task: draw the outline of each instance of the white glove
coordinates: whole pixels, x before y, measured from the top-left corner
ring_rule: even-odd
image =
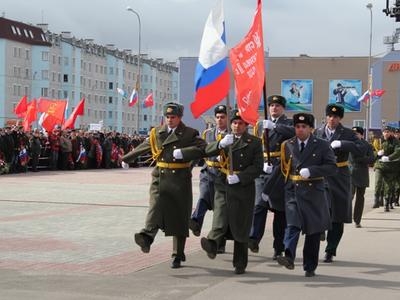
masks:
[[[264,162],[263,171],[267,174],[271,174],[273,170],[273,166],[270,164],[266,162],[265,164]]]
[[[240,181],[239,177],[235,174],[233,175],[228,175],[227,178],[228,184],[236,184],[240,182]]]
[[[377,153],[378,156],[383,156],[384,154],[384,150],[382,149],[383,150],[379,150]]]
[[[267,129],[271,130],[275,128],[275,123],[269,120],[263,120],[263,129]]]
[[[270,199],[268,195],[263,193],[261,195],[262,200],[266,202],[268,202]]]
[[[299,172],[300,176],[306,179],[310,177],[310,172],[308,168],[302,168]]]
[[[333,149],[340,148],[341,146],[341,141],[337,140],[335,140],[331,142],[331,146]]]
[[[389,162],[390,160],[388,156],[382,156],[381,161],[384,162]]]
[[[219,146],[221,148],[225,148],[230,145],[233,144],[234,138],[233,134],[228,134],[220,141]]]
[[[176,159],[182,159],[183,157],[183,155],[181,149],[175,149],[173,152],[173,157]]]
[[[123,169],[129,169],[129,164],[124,162],[123,160],[121,164],[121,165]]]

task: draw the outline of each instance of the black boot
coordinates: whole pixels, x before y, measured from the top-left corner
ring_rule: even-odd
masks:
[[[385,207],[384,211],[387,212],[391,211],[389,209],[389,203],[390,201],[387,197],[385,200]]]
[[[379,206],[379,197],[375,196],[374,204],[372,208],[379,208],[380,204]]]

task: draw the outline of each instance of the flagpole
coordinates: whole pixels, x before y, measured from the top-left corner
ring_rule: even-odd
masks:
[[[228,93],[226,99],[226,107],[227,111],[228,123],[227,130],[228,134],[231,134],[231,125],[230,118],[231,114],[230,103],[230,94],[228,89]],[[228,149],[228,153],[229,169],[229,175],[232,175],[233,173],[233,169],[232,150],[232,145],[230,145]]]
[[[141,71],[141,22],[140,15],[134,10],[130,7],[128,5],[127,10],[133,13],[137,16],[139,25],[138,42],[138,74],[136,84],[136,90],[138,94],[137,114],[137,133],[139,136],[140,124],[140,103],[139,99],[140,91]]]
[[[373,20],[372,7],[373,7],[372,3],[368,3],[366,6],[370,11],[370,28],[369,49],[368,70],[368,83],[369,99],[366,106],[366,135],[365,137],[366,141],[369,141],[369,135],[370,123],[372,119],[371,106],[372,108],[372,66],[371,62],[372,54],[372,28]]]

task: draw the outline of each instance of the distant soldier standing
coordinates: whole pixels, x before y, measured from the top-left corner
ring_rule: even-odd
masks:
[[[287,227],[285,233],[285,256],[277,256],[278,263],[289,269],[294,269],[294,262],[296,255],[296,249],[301,231],[305,234],[305,241],[303,249],[303,266],[306,277],[314,277],[318,262],[321,233],[330,228],[331,222],[329,208],[329,203],[324,186],[324,179],[328,176],[334,175],[336,168],[336,160],[334,154],[327,141],[314,137],[311,130],[314,126],[314,117],[310,114],[301,113],[293,115],[296,136],[288,140],[283,143],[281,153],[282,171],[285,175],[287,182],[285,189],[285,207],[287,223]]]
[[[330,142],[331,146],[334,150],[337,161],[338,171],[333,175],[327,177],[331,209],[332,228],[328,231],[327,238],[327,245],[325,249],[326,254],[323,262],[330,263],[333,261],[333,256],[336,256],[336,251],[343,234],[344,223],[352,223],[352,195],[351,178],[348,159],[350,152],[354,158],[364,155],[365,151],[364,146],[351,129],[343,126],[340,122],[344,115],[344,110],[343,106],[336,104],[328,104],[326,107],[326,124],[316,130],[315,135]]]
[[[384,207],[385,212],[389,212],[389,208],[393,209],[393,203],[395,198],[395,194],[397,181],[396,177],[398,173],[400,153],[400,142],[394,136],[394,129],[388,126],[383,128],[383,134],[384,140],[382,144],[382,149],[378,151],[378,155],[380,158],[375,165],[375,169],[380,170],[382,175],[384,188]]]
[[[209,258],[214,259],[217,254],[217,250],[221,242],[226,238],[234,240],[233,264],[236,274],[243,274],[247,266],[248,258],[248,242],[254,208],[255,190],[254,179],[258,177],[262,171],[263,159],[261,141],[260,139],[247,133],[247,124],[241,118],[238,110],[233,110],[230,120],[231,122],[232,134],[227,134],[222,140],[211,143],[206,147],[206,155],[211,156],[220,155],[221,167],[219,173],[215,181],[215,189],[214,208],[212,228],[207,237],[201,239],[201,247],[206,251]],[[229,171],[230,167],[228,157],[229,147],[231,144],[232,150],[233,175],[229,175]]]
[[[189,234],[189,221],[192,208],[192,187],[191,160],[201,157],[204,152],[205,142],[200,138],[197,130],[185,126],[181,120],[183,113],[183,105],[171,102],[165,105],[163,109],[166,121],[165,125],[152,129],[148,139],[122,158],[124,169],[126,164],[134,161],[137,157],[151,152],[153,160],[157,162],[152,174],[152,180],[150,188],[150,204],[144,229],[135,234],[135,241],[144,253],[148,253],[155,237],[159,229],[163,230],[166,236],[173,236],[173,255],[172,268],[181,268],[181,262],[185,260],[184,249],[186,238]]]
[[[366,152],[364,156],[354,158],[350,154],[349,159],[351,166],[351,173],[352,191],[353,199],[355,197],[355,202],[354,206],[353,219],[357,228],[361,228],[361,220],[364,207],[365,199],[365,193],[366,189],[369,185],[369,165],[374,162],[375,158],[372,147],[364,138],[364,128],[355,126],[352,129],[364,145]]]
[[[375,176],[374,189],[374,203],[372,208],[378,208],[383,205],[383,189],[384,185],[383,184],[383,180],[381,170],[374,167]],[[374,139],[373,143],[374,153],[377,158],[378,156],[378,152],[383,149],[382,148],[383,137],[379,137]]]

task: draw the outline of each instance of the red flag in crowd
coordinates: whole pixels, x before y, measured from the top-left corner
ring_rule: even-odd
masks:
[[[23,123],[22,122],[24,130],[26,132],[30,130],[30,124],[37,119],[37,107],[36,99],[33,99],[27,106],[27,108]]]
[[[145,108],[150,107],[154,105],[153,94],[154,93],[150,93],[146,98],[144,102],[144,106]]]
[[[67,128],[74,129],[74,124],[78,115],[84,115],[84,106],[85,100],[86,99],[82,98],[77,106],[73,111],[69,117],[65,122],[63,126],[63,129],[69,129]]]
[[[250,30],[241,42],[235,47],[230,50],[230,59],[234,75],[238,109],[239,109],[242,119],[251,124],[255,125],[258,119],[258,110],[261,99],[263,86],[265,82],[264,53],[262,23],[262,7],[261,0],[259,0],[253,23]]]
[[[18,118],[21,118],[25,117],[25,114],[27,110],[28,105],[27,104],[27,96],[23,96],[20,100],[16,106],[14,111]]]
[[[46,114],[44,115],[42,126],[47,132],[51,132],[57,124],[61,126],[64,122],[64,115],[67,103],[67,100],[52,100],[40,98],[38,104],[38,111]]]

